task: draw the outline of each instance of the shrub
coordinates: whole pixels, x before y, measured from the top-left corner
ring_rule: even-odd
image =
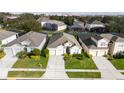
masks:
[[[72,56],[69,54],[64,54],[64,60],[67,61],[68,60],[69,61],[70,60]]]
[[[44,49],[44,53],[45,57],[47,57],[48,59],[49,55],[49,50],[48,49]]]
[[[37,56],[41,55],[41,51],[39,49],[35,48],[32,52],[33,55]]]
[[[22,52],[19,52],[15,55],[19,58],[23,58],[27,57],[27,52],[25,51],[20,51]]]
[[[119,53],[119,54],[114,55],[113,57],[119,59],[124,58],[124,55],[123,55]]]
[[[2,50],[0,50],[0,59],[4,57],[5,56],[5,52]]]
[[[82,60],[83,58],[83,54],[74,54],[71,56],[78,58],[76,59]]]
[[[113,60],[114,59],[113,56],[108,56],[108,60]]]

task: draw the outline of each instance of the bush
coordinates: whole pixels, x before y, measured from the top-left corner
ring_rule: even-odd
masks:
[[[0,50],[0,59],[4,57],[5,56],[5,52],[2,50]]]
[[[83,60],[83,55],[81,54],[74,54],[71,56],[75,57],[80,60]]]
[[[124,58],[124,55],[120,53],[115,55],[112,57],[119,59]]]
[[[15,55],[19,58],[23,58],[27,57],[27,52],[25,51],[20,51],[22,52],[19,52]]]
[[[40,50],[36,48],[36,50],[35,48],[32,52],[33,55],[37,56],[41,55],[41,51]]]
[[[49,55],[49,51],[50,50],[46,49],[44,51],[45,58],[46,56],[48,59]]]
[[[69,61],[70,60],[72,56],[69,54],[64,54],[64,59],[65,61]]]
[[[114,59],[113,56],[108,56],[108,60],[113,60]]]

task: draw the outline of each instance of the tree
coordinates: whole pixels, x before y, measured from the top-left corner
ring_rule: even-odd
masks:
[[[41,51],[39,49],[35,48],[32,52],[33,55],[37,56],[41,55]]]

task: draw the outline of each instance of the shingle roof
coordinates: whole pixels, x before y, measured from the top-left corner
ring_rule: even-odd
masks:
[[[93,24],[104,24],[100,21],[96,20],[91,23]]]
[[[124,42],[124,38],[111,34],[101,34],[102,37],[106,38],[111,41],[118,42]]]
[[[5,39],[13,35],[16,35],[18,33],[10,31],[0,30],[0,40],[1,40]]]
[[[7,46],[11,46],[15,44],[20,44],[20,43],[25,41],[26,42],[30,42],[28,46],[29,47],[38,47],[44,39],[45,37],[46,39],[46,35],[41,33],[31,31],[21,36],[15,40],[11,42],[8,44],[7,45]]]
[[[73,44],[76,45],[81,48],[80,44],[78,42],[73,35],[72,35],[65,33],[57,33],[53,35],[50,40],[48,44],[48,48],[55,48],[60,45],[64,44],[65,42],[69,41]]]
[[[85,23],[81,22],[77,21],[79,22],[74,22],[74,24],[70,27],[73,28],[85,28],[84,25],[84,24]]]

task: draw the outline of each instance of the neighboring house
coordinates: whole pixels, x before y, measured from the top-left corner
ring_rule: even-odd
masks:
[[[8,44],[7,43],[7,47],[12,49],[14,55],[18,52],[19,52],[25,49],[26,50],[28,51],[26,52],[31,52],[34,48],[38,48],[38,49],[42,50],[43,47],[46,42],[47,35],[40,33],[31,31],[21,36],[15,40],[11,42]]]
[[[40,18],[37,20],[40,24],[41,22],[41,27],[47,30],[55,31],[59,31],[64,30],[67,28],[67,25],[61,21],[53,20],[48,19],[50,18],[46,18],[42,17],[44,18]]]
[[[49,54],[52,55],[62,55],[66,53],[73,54],[80,54],[82,49],[80,45],[73,35],[72,35],[65,33],[57,33],[53,35],[50,40],[48,44],[48,47],[47,47],[49,51]]]
[[[100,21],[94,20],[96,21],[94,21],[91,23],[86,23],[85,27],[88,31],[95,32],[104,32],[105,28],[105,24]]]
[[[110,39],[109,48],[109,54],[111,55],[115,55],[119,53],[123,53],[124,51],[124,38],[111,34],[101,34],[101,36],[108,39],[109,41]]]
[[[18,35],[18,33],[9,31],[1,30],[0,31],[0,41],[1,45],[5,45],[16,39]]]
[[[9,16],[7,16],[3,19],[4,21],[13,20],[17,19],[19,16],[13,15]]]
[[[78,22],[74,22],[72,26],[69,27],[70,30],[75,31],[84,31],[85,29],[84,23],[82,22],[76,21]]]
[[[83,51],[88,53],[92,55],[93,56],[103,56],[108,54],[108,48],[109,50],[108,46],[109,40],[107,40],[107,39],[102,37],[98,35],[92,34],[81,34],[77,37],[79,37],[79,41],[83,49]]]

